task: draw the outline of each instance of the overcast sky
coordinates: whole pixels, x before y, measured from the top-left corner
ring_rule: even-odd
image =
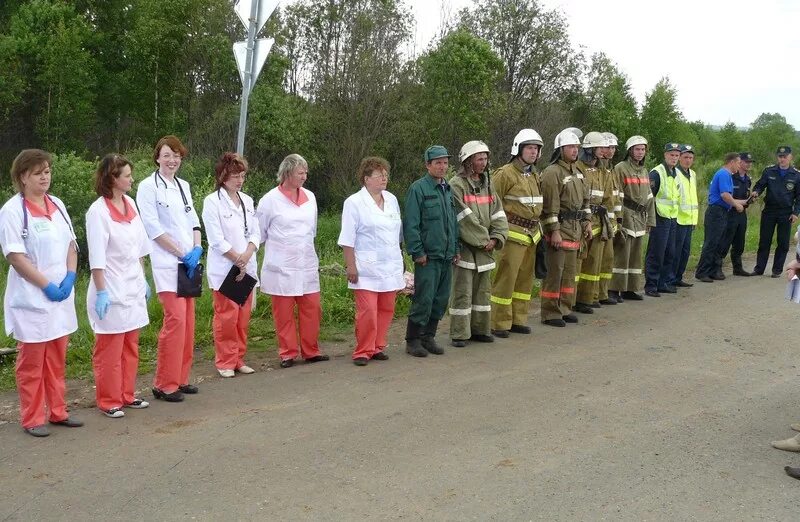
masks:
[[[600,51],[605,52],[631,80],[635,96],[639,103],[661,77],[668,76],[678,91],[678,104],[686,119],[718,125],[731,121],[746,127],[762,112],[780,112],[796,128],[800,129],[800,0],[673,0],[669,2],[653,2],[638,0],[540,0],[545,7],[559,9],[568,17],[571,40],[585,48],[587,55]],[[424,49],[439,27],[442,9],[453,12],[472,4],[472,0],[405,0],[416,17],[418,49]]]

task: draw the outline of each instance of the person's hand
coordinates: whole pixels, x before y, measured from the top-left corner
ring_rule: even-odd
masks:
[[[356,267],[354,266],[347,266],[346,269],[346,276],[349,283],[356,284],[358,281],[358,272]]]
[[[65,300],[69,295],[53,282],[49,282],[47,286],[42,289],[48,299],[53,302],[59,302]]]
[[[151,299],[152,295],[152,291],[150,286],[148,282],[145,282],[145,295],[146,301],[149,301]]]
[[[491,239],[490,239],[486,246],[485,245],[484,250],[488,252],[493,251],[496,246],[497,242],[497,240],[493,238]]]
[[[96,295],[95,310],[97,314],[99,319],[103,320],[110,306],[110,299],[107,290],[98,290]]]
[[[76,273],[72,271],[68,271],[66,275],[60,284],[59,287],[65,294],[67,298],[72,292],[74,285],[76,277]]]
[[[461,259],[461,257],[460,253],[456,253],[453,258],[452,262],[454,265],[458,263]]]
[[[242,253],[239,257],[236,264],[241,270],[244,270],[247,266],[252,256],[252,252],[251,251],[248,255],[247,250],[246,252]]]
[[[755,191],[752,191],[750,196],[752,200],[755,200],[759,195],[759,193]]]
[[[583,221],[584,236],[587,240],[592,238],[592,225],[591,221],[585,221],[584,223]]]
[[[414,262],[422,266],[426,266],[427,262],[427,256],[426,254],[414,259]]]
[[[563,240],[559,230],[555,230],[557,231],[553,231],[550,237],[550,243],[555,249],[559,249]]]
[[[239,268],[239,272],[235,279],[236,282],[241,282],[244,278],[246,274],[246,271],[243,269]]]
[[[196,246],[182,258],[182,262],[186,265],[189,270],[186,272],[190,272],[190,278],[192,277],[194,270],[197,266],[202,255],[203,251],[202,247]]]
[[[739,213],[742,213],[744,209],[744,208],[740,203],[736,202],[734,205],[735,210]]]
[[[795,224],[798,220],[798,216],[794,214],[790,215],[790,220],[792,224]]]

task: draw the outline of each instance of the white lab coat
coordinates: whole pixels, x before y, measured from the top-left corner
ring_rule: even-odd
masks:
[[[34,266],[51,282],[57,285],[61,283],[67,272],[66,262],[68,251],[75,237],[71,229],[71,221],[62,200],[50,195],[50,199],[64,212],[64,216],[57,210],[52,216],[52,220],[45,217],[34,217],[28,211],[28,239],[22,239],[23,223],[22,199],[18,193],[5,203],[0,211],[0,244],[6,257],[12,253],[21,253],[26,255]],[[40,343],[60,338],[77,330],[77,320],[74,303],[74,290],[65,301],[53,302],[48,300],[42,289],[24,280],[13,268],[9,267],[4,299],[4,320],[6,334],[21,342],[30,343]]]
[[[146,281],[140,258],[150,254],[152,249],[141,219],[138,215],[129,223],[113,221],[104,197],[100,197],[89,208],[86,215],[86,229],[90,269],[103,269],[110,303],[106,316],[101,320],[97,315],[95,308],[97,290],[93,278],[90,279],[87,297],[87,310],[90,324],[94,332],[100,334],[118,334],[141,328],[149,323],[146,299]],[[131,207],[135,209],[134,201],[129,196],[123,196]]]
[[[400,245],[402,238],[402,225],[399,205],[395,196],[387,191],[382,191],[384,202],[384,210],[380,209],[365,187],[349,197],[344,202],[341,222],[342,226],[338,241],[338,245],[354,248],[358,278],[357,284],[348,283],[349,288],[381,292],[396,291],[405,288],[403,260]]]
[[[244,253],[250,243],[254,244],[257,249],[260,244],[260,229],[252,198],[245,194],[240,192],[243,207],[237,207],[231,199],[226,190],[220,189],[205,197],[203,205],[202,218],[209,247],[206,269],[207,279],[211,289],[218,291],[234,263],[222,255],[232,249],[240,253]],[[256,255],[254,254],[249,260],[246,270],[247,274],[258,279]]]
[[[317,224],[317,206],[314,194],[309,190],[301,188],[309,199],[302,205],[298,206],[289,200],[276,186],[260,199],[257,209],[261,238],[265,246],[265,252],[261,272],[261,289],[264,294],[284,296],[299,296],[319,292],[319,262],[314,246]]]
[[[177,292],[177,272],[180,259],[157,244],[154,239],[166,233],[170,236],[183,254],[190,252],[194,247],[193,230],[200,227],[200,221],[194,207],[190,188],[188,183],[177,178],[172,182],[154,172],[139,183],[136,200],[145,230],[152,243],[151,263],[156,292]],[[187,201],[185,205],[176,182],[180,183]],[[188,204],[189,211],[184,210]]]

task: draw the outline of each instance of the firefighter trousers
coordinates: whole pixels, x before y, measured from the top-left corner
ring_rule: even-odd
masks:
[[[480,272],[474,269],[468,269],[456,266],[453,270],[453,281],[449,311],[450,317],[450,339],[467,340],[474,334],[483,335],[491,335],[491,308],[490,304],[491,284],[491,271]]]
[[[614,241],[610,239],[602,243],[602,251],[599,275],[600,279],[598,287],[598,291],[593,297],[593,301],[605,300],[608,299],[608,293],[609,287],[612,277],[612,271],[614,263]]]
[[[599,292],[600,274],[600,266],[602,259],[604,245],[608,242],[600,240],[600,236],[595,236],[589,243],[587,257],[583,259],[578,273],[578,277],[576,301],[580,303],[589,304],[596,300],[596,297]]]
[[[513,324],[522,326],[527,325],[535,267],[536,244],[525,245],[512,241],[507,241],[500,253],[497,263],[497,269],[492,288],[490,301],[492,305],[491,316],[492,330],[509,330]]]
[[[541,299],[541,310],[542,320],[562,319],[563,316],[570,314],[575,301],[575,280],[577,265],[578,251],[572,250],[556,249],[549,244],[547,246],[546,259],[548,270],[547,276],[544,281],[540,295]]]
[[[642,270],[642,251],[644,236],[636,237],[631,236],[624,233],[621,233],[614,237],[614,264],[612,270],[612,276],[610,286],[610,290],[617,292],[622,292],[629,291],[636,292],[641,291],[643,275]]]

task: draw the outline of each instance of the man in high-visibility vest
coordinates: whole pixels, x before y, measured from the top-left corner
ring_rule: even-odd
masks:
[[[676,287],[671,284],[674,278],[673,265],[673,260],[675,256],[675,234],[676,230],[679,200],[678,186],[676,178],[678,174],[676,168],[680,155],[680,144],[673,142],[666,144],[664,148],[663,162],[650,171],[649,175],[651,190],[654,196],[656,213],[656,225],[651,231],[649,236],[645,266],[645,294],[651,297],[660,297],[662,293],[677,293]]]
[[[492,184],[498,198],[502,203],[508,225],[507,240],[497,259],[497,269],[492,287],[491,305],[492,335],[505,339],[510,333],[529,334],[532,329],[527,325],[534,277],[536,246],[542,236],[539,220],[543,202],[535,166],[543,143],[540,135],[534,129],[522,129],[515,138],[511,148],[512,161],[498,169],[491,176]]]
[[[691,250],[692,232],[698,223],[699,213],[697,190],[697,173],[691,168],[694,162],[695,156],[693,146],[683,143],[680,147],[680,154],[676,179],[678,185],[679,199],[679,204],[676,222],[675,256],[673,262],[674,278],[672,282],[673,286],[688,288],[694,285],[683,280],[683,276],[687,265]]]

